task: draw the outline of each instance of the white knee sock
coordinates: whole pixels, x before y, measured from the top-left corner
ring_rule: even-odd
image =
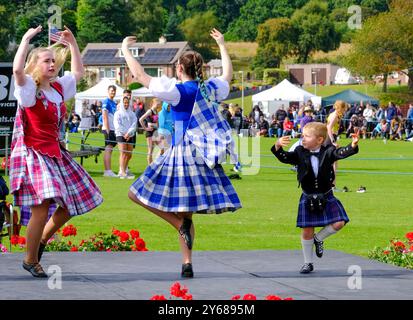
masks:
[[[316,240],[323,241],[328,237],[337,233],[337,231],[333,228],[334,227],[330,224],[319,231],[315,236],[318,239]]]
[[[309,240],[301,239],[302,248],[304,257],[304,262],[307,263],[313,263],[313,246],[314,242],[313,239]]]

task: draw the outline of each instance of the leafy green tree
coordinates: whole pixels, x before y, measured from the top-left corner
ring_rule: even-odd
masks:
[[[275,2],[272,0],[249,0],[240,10],[240,14],[239,18],[231,23],[228,30],[229,34],[225,35],[230,39],[235,40],[253,41],[256,39],[258,26],[271,18],[286,17],[290,17],[296,9],[304,5],[308,0],[279,0]]]
[[[186,6],[187,12],[187,17],[189,17],[195,12],[199,13],[207,11],[212,11],[218,19],[218,23],[216,27],[222,31],[220,32],[226,32],[229,24],[239,16],[241,7],[246,4],[247,0],[234,0],[230,1],[216,0],[189,0]]]
[[[10,5],[8,0],[0,0],[0,43],[2,44],[0,47],[0,62],[8,61],[12,61],[11,60],[12,53],[8,49],[13,37],[14,31],[13,24],[14,26],[14,6]]]
[[[291,20],[287,18],[277,18],[275,19],[270,19],[258,26],[258,34],[257,38],[258,46],[257,54],[254,60],[254,67],[279,68],[282,59],[289,54],[293,43],[296,42],[297,35],[295,29],[292,25]]]
[[[382,13],[367,20],[363,25],[362,29],[357,32],[353,40],[353,45],[350,53],[344,61],[345,65],[353,72],[366,76],[378,75],[382,74],[384,78],[383,92],[387,92],[387,80],[388,74],[394,71],[406,69],[410,68],[408,72],[409,78],[409,89],[413,91],[413,59],[413,27],[411,22],[413,18],[413,0],[394,0],[390,12]]]
[[[198,13],[187,19],[180,25],[180,29],[181,29],[184,35],[186,40],[191,44],[191,47],[199,51],[203,55],[204,59],[210,59],[213,55],[211,48],[214,42],[210,34],[211,29],[217,25],[217,19],[212,11],[208,11],[204,13]]]
[[[182,22],[182,21],[178,14],[174,12],[170,12],[167,18],[167,20],[163,33],[167,38],[168,40],[173,41],[180,41],[184,40],[184,36],[182,32],[179,28],[179,26]]]
[[[30,0],[24,1],[16,1],[15,5],[16,7],[16,16],[14,25],[15,27],[15,33],[16,41],[19,42],[24,33],[31,27],[35,27],[42,24],[44,31],[33,40],[34,45],[47,45],[48,41],[48,22],[52,15],[57,12],[48,13],[48,9],[53,5],[57,5],[61,10],[61,15],[62,27],[65,25],[69,27],[76,36],[76,30],[77,32],[75,17],[76,19],[76,14],[77,0],[36,0],[38,1]]]
[[[295,11],[291,19],[292,23],[298,35],[297,41],[294,47],[294,51],[298,58],[298,62],[303,63],[307,63],[312,52],[319,50],[326,52],[337,49],[339,47],[341,40],[341,34],[336,30],[334,22],[329,19],[328,5],[326,1],[318,0],[312,0],[303,7]]]
[[[90,42],[117,42],[122,40],[124,35],[129,34],[131,19],[130,21],[129,13],[131,9],[131,1],[127,1],[126,5],[124,0],[79,0],[77,8],[77,17],[76,21],[78,29],[77,38],[81,47],[83,47]]]
[[[162,0],[132,0],[128,2],[130,2],[132,10],[131,11],[130,17],[133,26],[131,30],[133,34],[137,36],[138,41],[157,41],[162,34],[166,24],[168,20],[167,12],[162,6]]]

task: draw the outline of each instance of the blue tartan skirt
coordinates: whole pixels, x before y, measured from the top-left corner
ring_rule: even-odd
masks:
[[[162,155],[157,158],[131,186],[130,190],[137,198],[140,201],[146,205],[164,212],[220,213],[228,211],[234,211],[241,208],[240,200],[236,192],[229,179],[226,175],[221,165],[217,165],[212,169],[207,166],[201,157],[197,157],[195,146],[184,140],[177,145],[171,147]]]
[[[311,212],[308,208],[306,204],[306,196],[302,194],[299,202],[297,222],[297,227],[303,228],[308,227],[322,227],[334,223],[341,221],[348,223],[349,219],[345,210],[342,204],[334,195],[331,190],[326,196],[326,204],[323,212]]]

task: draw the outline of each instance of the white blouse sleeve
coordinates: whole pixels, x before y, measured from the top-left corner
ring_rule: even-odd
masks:
[[[176,87],[176,82],[177,82],[175,78],[169,78],[165,76],[160,77],[156,77],[152,78],[149,85],[149,89],[154,96],[174,106],[176,106],[179,102],[181,97],[179,91]]]
[[[212,77],[208,79],[208,82],[212,82],[217,86],[216,95],[216,99],[219,101],[221,101],[227,98],[228,95],[230,90],[229,85],[229,83],[221,77]]]
[[[68,74],[62,77],[57,79],[56,81],[60,83],[62,86],[64,98],[65,101],[70,99],[74,97],[76,93],[76,80],[75,76],[71,73],[68,73]]]
[[[31,76],[27,75],[25,75],[25,80],[26,78],[25,84],[22,86],[18,86],[16,82],[15,84],[15,88],[14,95],[18,102],[20,106],[25,107],[31,107],[35,105],[36,103],[36,93],[37,87],[34,81]]]

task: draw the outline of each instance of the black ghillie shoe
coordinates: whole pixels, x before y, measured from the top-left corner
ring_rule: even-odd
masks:
[[[27,263],[23,261],[23,263],[22,265],[24,269],[31,273],[33,277],[42,278],[48,278],[48,276],[44,271],[42,267],[39,263],[35,263],[31,264],[32,263]]]
[[[314,242],[316,255],[319,259],[320,258],[323,256],[323,241],[319,241],[316,237],[315,235],[314,237]]]
[[[301,274],[307,274],[313,271],[314,269],[313,264],[311,263],[305,263],[302,267],[300,271]]]
[[[193,272],[192,265],[191,263],[185,263],[187,264],[183,264],[182,267],[181,277],[186,278],[193,278],[194,274]]]
[[[191,227],[192,223],[192,220],[187,218],[184,218],[183,223],[179,229],[179,232],[181,236],[184,240],[189,250],[192,250],[192,238],[190,232]]]
[[[40,242],[38,254],[38,261],[40,262],[42,256],[45,248],[46,246],[46,245]]]

